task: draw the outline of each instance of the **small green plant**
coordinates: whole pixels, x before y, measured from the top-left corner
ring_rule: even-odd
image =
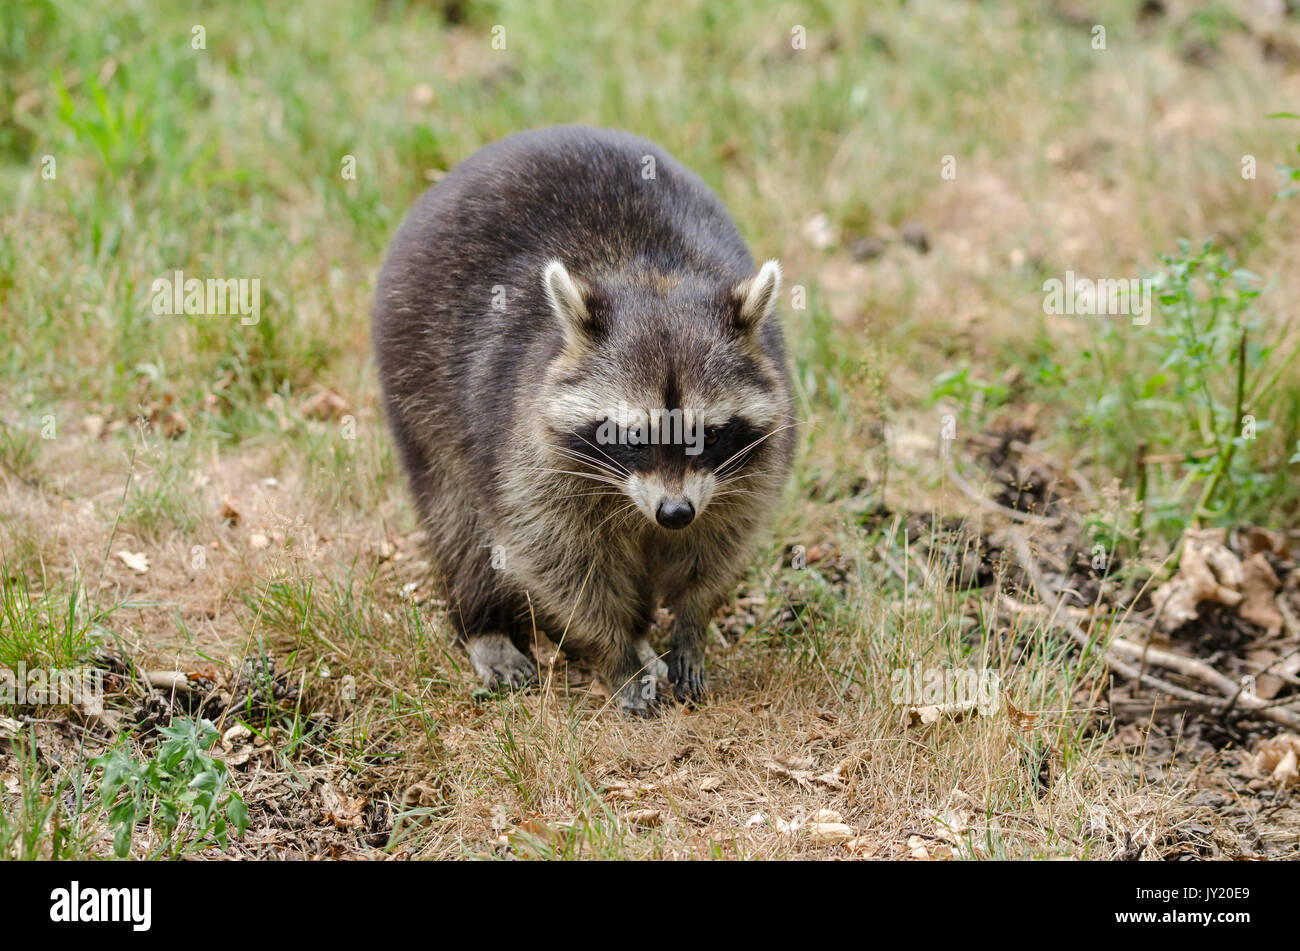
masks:
[[[1234,269],[1229,258],[1207,241],[1195,255],[1183,240],[1179,257],[1165,258],[1167,270],[1155,280],[1161,306],[1172,319],[1156,331],[1168,348],[1160,369],[1176,373],[1175,393],[1205,450],[1213,450],[1187,466],[1187,483],[1200,482],[1202,489],[1192,518],[1197,521],[1218,514],[1232,515],[1238,492],[1245,496],[1260,479],[1249,465],[1232,466],[1239,447],[1245,447],[1268,422],[1246,416],[1247,381],[1259,383],[1273,348],[1251,344],[1250,334],[1259,329],[1252,303],[1258,296],[1260,279],[1249,271]],[[1199,294],[1198,285],[1207,293]]]
[[[1230,257],[1207,240],[1197,251],[1183,239],[1178,254],[1162,257],[1163,269],[1151,280],[1161,317],[1137,337],[1108,324],[1099,345],[1084,352],[1084,362],[1095,391],[1079,421],[1090,430],[1096,456],[1116,470],[1132,473],[1158,526],[1177,534],[1187,523],[1231,522],[1266,511],[1270,503],[1270,476],[1271,452],[1255,446],[1257,438],[1271,427],[1264,415],[1278,400],[1277,387],[1292,355],[1274,360],[1275,344],[1265,340],[1256,306],[1261,278],[1235,266]],[[1157,472],[1146,473],[1144,450],[1158,447],[1182,458],[1177,479],[1162,480]]]
[[[956,403],[968,421],[978,420],[985,411],[994,409],[1005,404],[1010,394],[1009,388],[1004,384],[986,381],[973,374],[970,362],[964,362],[960,367],[942,372],[935,377],[931,385],[930,402],[933,404],[945,399]]]
[[[228,846],[228,828],[232,825],[240,836],[248,826],[247,809],[241,797],[228,787],[227,764],[206,754],[220,735],[211,721],[176,716],[168,727],[159,728],[164,739],[147,762],[140,762],[123,749],[116,749],[90,761],[91,768],[103,768],[99,793],[101,806],[108,811],[110,827],[114,829],[114,851],[120,858],[129,855],[136,824],[151,818],[162,834],[158,853],[178,857],[187,842],[215,841],[224,851]],[[176,833],[186,816],[191,820],[188,835],[181,837]]]
[[[61,823],[60,802],[68,787],[68,779],[53,780],[48,769],[33,752],[31,738],[20,733],[12,742],[18,769],[14,784],[0,789],[0,860],[34,860],[75,857],[68,845],[69,827]]]

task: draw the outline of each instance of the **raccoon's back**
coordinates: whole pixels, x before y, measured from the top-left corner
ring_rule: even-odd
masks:
[[[540,277],[547,261],[558,257],[574,273],[595,279],[646,267],[665,273],[691,272],[732,284],[751,273],[751,256],[725,208],[697,176],[651,142],[626,133],[585,127],[564,126],[515,134],[479,150],[423,195],[394,239],[378,282],[373,327],[375,353],[388,412],[406,463],[413,473],[436,464],[434,452],[452,452],[474,478],[492,480],[497,476],[502,446],[511,436],[517,390],[535,385],[561,344],[561,332],[544,299]]]

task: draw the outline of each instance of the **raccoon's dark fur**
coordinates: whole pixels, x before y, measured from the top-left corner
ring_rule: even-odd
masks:
[[[724,206],[699,178],[650,141],[624,133],[584,127],[558,127],[517,134],[481,149],[422,196],[391,245],[378,285],[372,336],[387,410],[454,622],[486,684],[523,685],[537,674],[524,652],[533,625],[597,664],[627,712],[646,714],[655,700],[655,675],[667,675],[679,700],[696,701],[704,690],[705,633],[711,616],[731,593],[756,534],[764,527],[790,468],[795,425],[781,332],[774,315],[781,273],[774,260],[757,269]],[[660,602],[675,613],[665,671],[644,638]],[[647,433],[645,413],[667,419],[680,412],[679,438],[636,445]]]

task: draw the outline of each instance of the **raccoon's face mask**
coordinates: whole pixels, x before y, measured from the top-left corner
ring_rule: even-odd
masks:
[[[772,318],[782,279],[778,262],[768,260],[753,277],[723,288],[676,288],[653,282],[625,288],[595,288],[571,274],[558,259],[545,266],[542,285],[564,337],[546,379],[546,421],[553,448],[564,461],[560,468],[618,489],[653,525],[680,531],[700,519],[711,503],[743,504],[747,487],[772,447],[770,438],[786,425],[783,393],[764,341],[764,325]]]

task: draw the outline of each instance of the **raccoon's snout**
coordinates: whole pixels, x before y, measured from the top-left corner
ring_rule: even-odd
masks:
[[[688,499],[672,500],[665,497],[660,499],[655,512],[655,517],[658,524],[666,528],[675,530],[684,528],[692,522],[695,516],[695,508]]]
[[[670,481],[655,473],[632,474],[625,491],[645,517],[659,526],[673,531],[684,529],[698,519],[708,506],[712,490],[712,475],[688,472],[682,482]]]

